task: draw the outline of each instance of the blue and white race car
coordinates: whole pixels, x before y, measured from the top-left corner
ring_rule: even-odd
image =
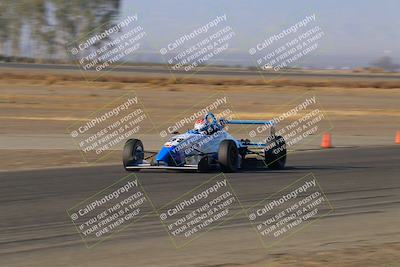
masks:
[[[128,171],[138,171],[141,169],[161,169],[184,170],[196,170],[200,172],[206,172],[214,170],[221,170],[224,172],[234,172],[257,165],[255,162],[263,161],[268,168],[275,169],[283,169],[286,162],[286,146],[284,138],[280,136],[275,136],[273,121],[236,120],[226,120],[222,118],[217,121],[216,117],[211,113],[207,113],[204,118],[196,121],[193,129],[181,134],[173,135],[163,146],[159,152],[155,152],[145,151],[143,144],[139,139],[129,139],[125,144],[123,151],[123,166]],[[262,143],[253,143],[247,139],[236,139],[223,128],[230,124],[256,124],[266,125],[271,129],[269,137]]]

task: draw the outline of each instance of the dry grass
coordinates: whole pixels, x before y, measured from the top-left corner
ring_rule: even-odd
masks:
[[[0,75],[0,80],[12,80],[42,82],[47,85],[51,85],[64,82],[78,82],[83,81],[106,83],[110,89],[118,89],[123,88],[125,84],[145,83],[160,86],[179,84],[201,84],[221,86],[240,85],[247,85],[251,86],[260,85],[267,85],[276,87],[293,86],[313,88],[314,87],[331,87],[354,88],[378,88],[389,89],[400,88],[400,81],[374,80],[361,79],[363,80],[352,79],[340,80],[336,79],[332,80],[326,79],[310,79],[306,80],[296,79],[282,79],[264,80],[260,79],[204,78],[174,78],[158,77],[107,75],[99,77],[92,75],[84,77],[79,74],[51,74],[29,73],[3,72]]]

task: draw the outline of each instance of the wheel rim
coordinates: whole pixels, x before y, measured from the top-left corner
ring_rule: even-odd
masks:
[[[144,157],[143,148],[142,146],[138,146],[133,153],[133,160],[136,162],[143,160]]]

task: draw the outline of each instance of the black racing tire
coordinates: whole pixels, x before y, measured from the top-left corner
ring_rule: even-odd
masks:
[[[220,167],[223,172],[236,172],[238,167],[238,162],[239,158],[238,154],[238,149],[236,143],[232,140],[224,140],[220,143],[218,151],[218,160]]]
[[[203,172],[201,173],[209,172],[210,170],[209,160],[207,156],[206,156],[202,158],[201,159],[198,164],[198,172]]]
[[[265,151],[265,162],[268,167],[268,168],[276,170],[284,169],[286,162],[287,155],[286,144],[284,138],[281,136],[276,136],[271,142],[267,144],[267,148]]]
[[[125,170],[132,171],[140,171],[140,169],[131,169],[129,170],[125,167],[142,163],[144,156],[144,147],[142,142],[138,139],[130,139],[126,141],[126,142],[123,149],[123,165],[125,169]]]

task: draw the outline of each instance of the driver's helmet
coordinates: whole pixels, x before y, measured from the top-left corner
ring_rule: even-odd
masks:
[[[194,129],[200,131],[206,131],[208,127],[208,122],[204,119],[200,119],[196,120],[196,121],[194,125]]]

